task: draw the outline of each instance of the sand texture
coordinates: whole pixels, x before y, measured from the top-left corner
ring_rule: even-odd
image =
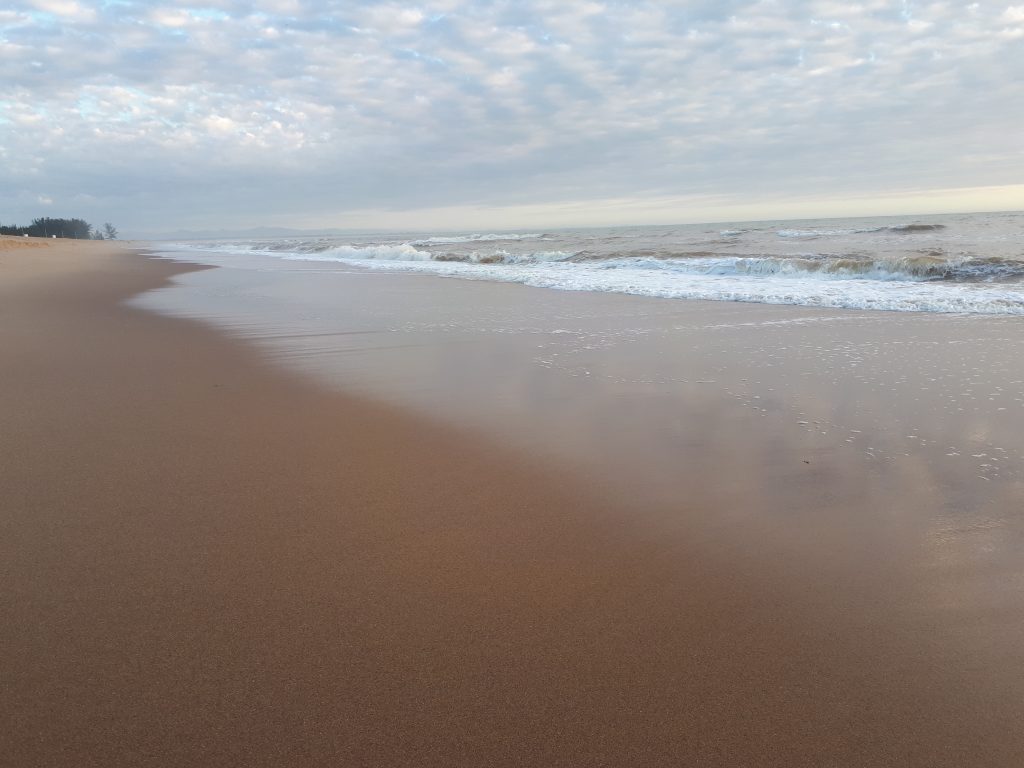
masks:
[[[1020,598],[976,604],[974,617],[936,613],[917,597],[893,549],[878,564],[862,531],[853,536],[841,503],[830,513],[828,476],[792,474],[785,485],[819,488],[822,512],[810,538],[783,558],[763,541],[786,520],[752,524],[747,538],[707,523],[720,497],[699,493],[675,508],[679,522],[654,526],[622,500],[516,450],[385,405],[334,392],[276,366],[255,349],[188,320],[160,317],[122,303],[189,268],[97,243],[0,250],[0,687],[0,764],[15,766],[1017,766],[1024,764],[1022,654],[1010,640],[1021,628]],[[970,590],[980,574],[965,567],[944,588]],[[774,433],[767,427],[733,439],[770,446]],[[874,535],[897,524],[872,519]],[[961,629],[1001,627],[978,637]]]

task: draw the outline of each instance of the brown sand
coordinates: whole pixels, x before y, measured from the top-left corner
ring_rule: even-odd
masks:
[[[37,238],[23,238],[4,235],[0,235],[0,251],[5,251],[22,250],[28,248],[41,248],[48,247],[49,243],[45,240]]]
[[[624,511],[503,450],[386,408],[328,392],[272,368],[250,350],[192,323],[157,317],[119,305],[122,299],[157,285],[184,268],[86,243],[0,253],[0,574],[0,763],[21,766],[441,765],[1016,766],[1024,764],[1019,669],[968,656],[923,622],[888,612],[884,578],[843,591],[817,584],[806,564],[759,559],[756,546],[644,531]]]

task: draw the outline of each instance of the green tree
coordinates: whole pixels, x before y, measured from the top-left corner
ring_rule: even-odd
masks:
[[[38,218],[33,220],[30,226],[26,228],[25,233],[37,237],[50,237],[84,239],[90,239],[92,229],[91,225],[80,219],[68,219]]]
[[[103,224],[103,230],[106,239],[111,240],[117,239],[118,235],[118,230],[110,223],[108,222]]]

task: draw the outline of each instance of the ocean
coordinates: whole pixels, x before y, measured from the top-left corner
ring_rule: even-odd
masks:
[[[756,510],[761,496],[784,498],[791,468],[804,469],[803,459],[849,480],[854,496],[869,475],[893,500],[899,487],[916,500],[921,488],[939,488],[953,518],[970,508],[1017,509],[1024,490],[1024,361],[1021,214],[974,214],[954,216],[523,232],[415,233],[153,244],[163,257],[219,267],[177,275],[169,285],[134,297],[130,304],[147,310],[208,323],[253,345],[274,364],[333,389],[400,407],[500,442],[545,465],[576,468],[626,504],[645,497],[658,506],[674,503],[726,466],[732,494],[743,477],[743,506]]]
[[[750,302],[850,309],[1007,315],[1024,314],[1024,212],[857,218],[496,232],[371,233],[283,238],[189,241],[164,245],[160,248],[218,257],[257,256],[288,262],[316,262],[390,271],[427,273],[455,278],[511,282],[552,289],[622,293],[665,298]]]

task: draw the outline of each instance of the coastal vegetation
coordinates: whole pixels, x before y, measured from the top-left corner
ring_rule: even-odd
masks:
[[[109,222],[104,224],[102,228],[95,228],[87,222],[78,218],[49,218],[35,218],[28,226],[10,225],[0,225],[0,235],[8,235],[38,237],[50,237],[80,239],[116,239],[118,234],[117,229]]]

